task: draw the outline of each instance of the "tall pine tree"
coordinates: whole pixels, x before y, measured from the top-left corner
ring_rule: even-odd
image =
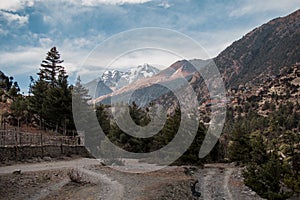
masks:
[[[65,134],[69,124],[71,126],[72,116],[71,103],[72,101],[71,88],[68,84],[68,76],[63,66],[60,65],[64,62],[60,59],[60,55],[55,46],[47,53],[46,58],[42,62],[40,70],[37,74],[39,76],[38,80],[33,83],[30,89],[33,95],[30,99],[30,107],[33,113],[37,114],[40,122],[40,128],[47,128],[54,129],[57,131],[62,130]]]

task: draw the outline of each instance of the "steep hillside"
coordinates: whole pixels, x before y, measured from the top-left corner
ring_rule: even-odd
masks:
[[[235,42],[218,55],[214,60],[223,76],[227,86],[237,86],[242,83],[245,83],[255,78],[262,73],[277,74],[280,68],[294,64],[300,61],[300,10],[297,11],[285,17],[277,18],[255,29],[239,40]]]

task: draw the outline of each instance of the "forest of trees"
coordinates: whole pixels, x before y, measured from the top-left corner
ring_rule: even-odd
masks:
[[[245,166],[244,174],[245,183],[260,195],[261,197],[269,199],[286,199],[294,193],[300,193],[300,145],[299,125],[300,115],[298,113],[300,107],[298,103],[287,102],[279,104],[278,109],[274,109],[272,113],[267,117],[262,116],[257,114],[256,109],[251,109],[251,107],[258,107],[255,104],[246,106],[240,109],[246,112],[245,116],[240,116],[234,119],[229,110],[226,126],[224,131],[230,133],[230,141],[228,147],[228,156],[231,161],[235,161],[239,164]],[[267,108],[273,108],[276,106],[271,103]]]

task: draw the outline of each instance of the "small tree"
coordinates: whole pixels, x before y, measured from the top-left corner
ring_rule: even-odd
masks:
[[[228,147],[228,156],[231,161],[240,161],[244,163],[248,162],[250,158],[251,147],[250,142],[249,134],[246,129],[245,126],[246,125],[238,124],[242,122],[237,122],[237,124],[235,128],[232,131],[230,137],[231,135],[231,140]]]
[[[18,124],[18,129],[20,129],[20,120],[25,116],[27,108],[27,104],[26,100],[22,95],[18,95],[15,99],[15,100],[11,105],[10,109],[12,110],[13,115],[17,118]]]

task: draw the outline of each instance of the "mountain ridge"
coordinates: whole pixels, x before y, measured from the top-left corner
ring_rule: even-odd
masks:
[[[214,60],[220,71],[224,79],[226,86],[237,86],[242,83],[248,82],[256,77],[260,74],[268,71],[269,74],[278,74],[281,67],[290,66],[300,61],[299,54],[300,56],[300,10],[298,10],[293,13],[284,17],[280,17],[272,20],[254,29],[238,40],[234,42],[218,55]]]

